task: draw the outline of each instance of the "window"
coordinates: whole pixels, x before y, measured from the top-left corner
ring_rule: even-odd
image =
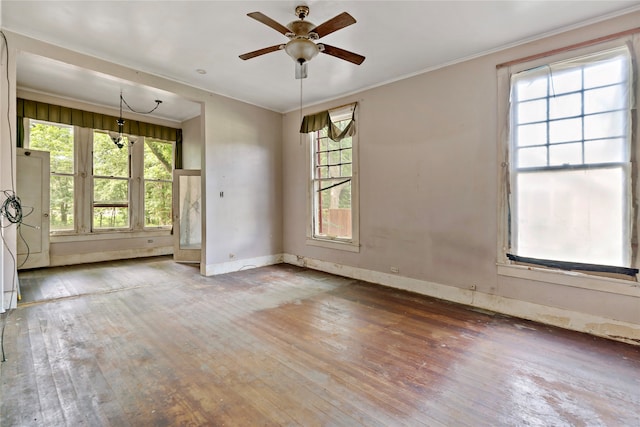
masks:
[[[172,224],[172,183],[173,169],[174,147],[172,143],[158,140],[145,139],[144,152],[144,227],[170,227]]]
[[[105,132],[93,131],[93,175],[92,229],[96,230],[105,229],[130,229],[129,197],[130,177],[130,146],[126,137],[125,146],[119,149],[115,146],[110,136]]]
[[[71,231],[75,229],[74,192],[75,187],[74,128],[70,126],[32,120],[29,127],[29,148],[37,150],[50,152],[50,227],[50,231]]]
[[[509,157],[510,175],[508,251],[512,259],[525,258],[542,261],[549,260],[605,266],[630,267],[632,258],[632,171],[631,162],[633,148],[631,131],[632,69],[629,49],[625,46],[514,73],[511,77],[510,130]]]
[[[114,144],[110,135],[105,131],[28,119],[28,137],[24,139],[29,148],[50,152],[51,166],[51,235],[61,235],[150,230],[170,230],[172,225],[172,182],[174,162],[174,142],[134,136],[125,136],[127,143],[121,150]],[[128,145],[129,139],[135,143]]]
[[[357,190],[356,177],[356,153],[355,144],[356,136],[348,136],[336,141],[329,137],[328,127],[312,132],[311,151],[311,166],[312,170],[310,190],[311,196],[311,239],[316,241],[333,242],[357,247],[357,199],[355,195]],[[342,132],[352,121],[354,105],[347,108],[331,112],[331,119],[334,125]]]

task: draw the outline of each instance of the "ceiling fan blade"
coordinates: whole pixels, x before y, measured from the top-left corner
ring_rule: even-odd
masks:
[[[314,32],[318,34],[319,38],[321,38],[331,33],[346,27],[357,22],[351,15],[346,12],[344,12],[319,25],[309,32]]]
[[[361,55],[339,48],[330,45],[322,44],[325,48],[320,52],[330,55],[353,63],[359,66],[365,59],[365,57]]]
[[[245,60],[249,59],[269,53],[274,52],[281,49],[285,45],[275,45],[269,47],[250,52],[244,54],[239,56],[241,59]]]
[[[274,20],[265,15],[260,12],[251,12],[246,15],[274,29],[284,35],[291,32],[288,28]]]

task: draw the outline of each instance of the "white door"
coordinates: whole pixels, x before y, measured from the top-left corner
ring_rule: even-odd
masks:
[[[18,269],[49,266],[49,232],[50,228],[49,215],[50,193],[49,187],[50,179],[50,173],[49,152],[18,148],[17,152],[16,173],[17,178],[16,187],[16,195],[20,200],[23,213],[23,221],[19,227],[17,235],[18,263]]]
[[[200,262],[201,258],[202,228],[202,206],[200,170],[190,170],[178,169],[174,170],[173,183],[173,206],[174,260],[180,262]]]

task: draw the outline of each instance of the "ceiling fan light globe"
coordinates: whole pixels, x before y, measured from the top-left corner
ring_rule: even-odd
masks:
[[[295,62],[302,63],[310,61],[314,57],[318,54],[319,50],[316,44],[308,40],[304,39],[293,39],[288,42],[285,46],[285,51]]]

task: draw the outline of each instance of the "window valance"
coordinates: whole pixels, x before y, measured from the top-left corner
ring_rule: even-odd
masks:
[[[310,115],[304,116],[301,124],[300,133],[308,133],[328,128],[328,134],[329,138],[335,141],[339,141],[347,137],[353,136],[356,132],[355,111],[358,103],[354,103],[337,109],[323,111]],[[351,119],[345,128],[341,130],[339,127],[334,124],[331,113],[338,110],[347,110],[351,112]]]
[[[24,146],[24,134],[23,119],[27,118],[52,122],[100,130],[118,132],[117,117],[113,116],[36,101],[17,98],[16,108],[17,116],[17,145],[20,147]],[[177,128],[143,122],[135,120],[126,119],[123,128],[123,133],[133,135],[153,138],[168,141],[176,141],[176,168],[182,168],[182,130]]]

